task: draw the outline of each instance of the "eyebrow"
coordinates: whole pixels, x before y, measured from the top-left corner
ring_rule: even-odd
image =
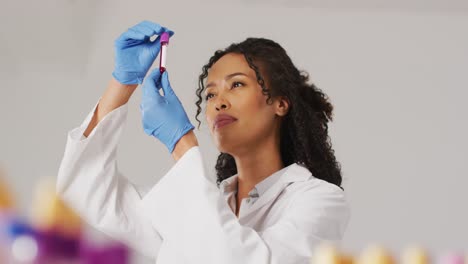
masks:
[[[248,77],[247,74],[241,72],[238,72],[230,74],[225,77],[225,80],[227,80],[233,77],[238,75],[242,75]],[[215,82],[210,82],[205,88],[207,89],[215,84],[213,83]]]

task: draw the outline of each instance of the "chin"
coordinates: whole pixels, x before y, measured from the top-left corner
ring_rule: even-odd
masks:
[[[237,154],[241,153],[245,151],[250,148],[246,147],[246,143],[244,141],[240,141],[237,137],[235,140],[226,140],[220,141],[219,139],[215,141],[216,148],[222,153],[226,153],[232,155],[233,157],[236,153]]]
[[[223,153],[228,153],[228,154],[232,153],[235,148],[233,140],[226,140],[228,139],[220,140],[219,138],[215,139],[215,143],[217,150]],[[237,145],[237,142],[236,143]]]
[[[216,146],[219,152],[225,153],[229,153],[230,151],[229,152],[230,148],[229,147],[224,145],[225,144],[216,144]]]
[[[230,154],[235,153],[239,150],[246,146],[246,143],[244,139],[245,134],[239,132],[239,130],[231,128],[227,129],[222,129],[218,131],[213,131],[212,136],[213,141],[217,149],[221,152]]]

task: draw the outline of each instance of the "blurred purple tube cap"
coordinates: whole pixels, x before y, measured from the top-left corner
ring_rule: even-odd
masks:
[[[103,247],[93,247],[84,243],[83,243],[81,247],[80,258],[82,264],[99,264],[103,263],[122,264],[129,264],[129,255],[127,247],[121,244],[114,244],[109,246]]]
[[[54,232],[54,230],[48,230],[39,232],[38,240],[39,244],[40,256],[43,257],[50,257],[71,258],[76,258],[79,256],[80,244],[81,243],[80,238],[72,237],[66,237],[61,235],[60,233]]]
[[[163,33],[162,34],[160,40],[161,43],[169,43],[169,37],[170,37],[169,33],[165,32]]]
[[[443,264],[464,264],[464,259],[462,255],[452,254],[445,256],[440,263]]]

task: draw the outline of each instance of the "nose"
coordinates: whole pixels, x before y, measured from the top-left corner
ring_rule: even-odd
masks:
[[[229,106],[230,108],[230,105],[228,101],[223,98],[225,97],[218,96],[217,100],[216,98],[215,107],[217,111],[220,111],[222,109],[228,109]]]

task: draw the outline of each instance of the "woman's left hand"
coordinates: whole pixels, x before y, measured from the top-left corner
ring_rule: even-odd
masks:
[[[161,74],[159,68],[155,68],[146,78],[143,85],[143,92],[142,101],[140,107],[142,114],[142,121],[144,130],[146,134],[151,135],[157,138],[166,145],[170,153],[172,153],[176,144],[183,136],[194,128],[189,119],[180,101],[174,92],[169,82],[167,70]],[[163,97],[159,92],[162,87],[164,95]]]

